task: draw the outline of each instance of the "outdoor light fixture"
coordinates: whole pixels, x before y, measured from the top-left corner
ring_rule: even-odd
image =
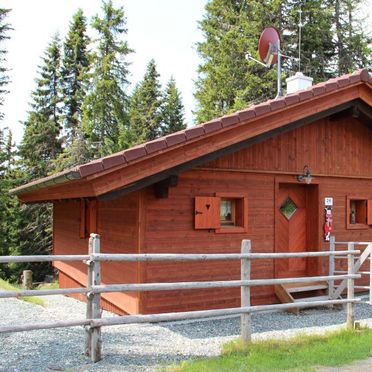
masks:
[[[305,165],[303,169],[303,174],[297,176],[298,183],[299,182],[305,182],[306,184],[310,184],[312,181],[312,177],[310,169],[308,165]]]

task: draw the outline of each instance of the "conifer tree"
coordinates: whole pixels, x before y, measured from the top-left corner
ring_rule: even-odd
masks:
[[[69,30],[64,43],[64,48],[61,73],[63,77],[61,81],[64,103],[64,126],[66,134],[66,141],[67,145],[71,144],[76,135],[77,128],[81,127],[82,119],[82,106],[88,86],[88,72],[90,64],[90,55],[88,50],[89,40],[87,33],[87,20],[80,8],[74,15],[70,25]]]
[[[87,135],[92,148],[96,156],[103,156],[119,150],[119,139],[120,133],[126,131],[128,127],[128,120],[127,116],[128,104],[128,97],[126,91],[128,83],[128,63],[126,60],[127,55],[131,52],[126,41],[123,38],[127,31],[125,27],[126,21],[123,8],[115,9],[111,0],[103,3],[102,10],[103,14],[101,19],[98,15],[93,18],[92,26],[98,32],[97,51],[94,57],[94,69],[92,75],[92,82],[91,91],[86,98],[84,104],[84,130]]]
[[[206,4],[206,13],[199,26],[203,33],[203,41],[196,45],[203,62],[198,67],[199,77],[196,83],[196,91],[195,96],[198,102],[196,113],[196,122],[202,122],[240,108],[259,98],[263,99],[275,95],[275,71],[266,69],[260,65],[246,59],[247,52],[257,58],[257,42],[265,24],[271,14],[271,9],[263,1],[229,0],[212,0]],[[276,25],[280,17],[276,17],[275,22],[271,25]],[[277,6],[275,14],[280,13]]]
[[[164,93],[162,110],[161,111],[162,125],[161,129],[162,135],[166,135],[186,128],[184,116],[184,108],[181,97],[180,93],[177,88],[175,80],[172,76],[167,85]]]
[[[366,45],[371,41],[362,32],[355,16],[357,6],[363,0],[315,0],[311,1],[295,0],[279,1],[275,0],[255,1],[235,0],[212,0],[206,4],[206,14],[200,24],[204,40],[198,44],[198,51],[202,59],[199,69],[199,77],[196,83],[196,91],[195,96],[198,102],[196,113],[197,122],[202,122],[260,101],[275,97],[276,70],[272,69],[268,70],[254,62],[244,59],[247,53],[257,58],[257,45],[261,31],[268,26],[276,26],[281,34],[281,48],[285,54],[297,57],[298,51],[298,35],[299,11],[302,10],[302,19],[301,70],[311,76],[315,83],[323,81],[362,66],[367,66],[371,59],[371,52]],[[298,64],[289,59],[283,58],[283,75],[288,75],[298,70]]]
[[[336,27],[335,50],[337,57],[337,69],[339,75],[350,72],[356,69],[368,66],[372,63],[372,50],[369,46],[372,41],[372,37],[368,36],[364,30],[364,27],[362,19],[358,18],[357,13],[364,1],[360,0],[332,0],[334,8],[334,23]]]
[[[5,49],[0,48],[0,110],[4,103],[4,95],[7,93],[6,86],[9,82],[9,78],[7,74],[7,69],[5,66],[6,59],[5,56],[7,52]],[[12,29],[8,23],[6,22],[6,18],[10,11],[9,9],[0,8],[0,43],[7,39],[9,39],[8,32]],[[3,114],[4,113],[0,112],[0,121],[3,117]]]
[[[159,74],[156,69],[155,61],[152,59],[147,66],[146,72],[142,81],[138,83],[133,92],[130,103],[129,115],[130,121],[130,130],[135,139],[136,143],[140,143],[152,140],[161,135],[161,127],[162,115],[161,111],[162,101],[161,86],[159,80]]]
[[[61,100],[58,89],[60,82],[60,58],[58,37],[54,37],[45,52],[36,82],[36,88],[32,94],[32,108],[25,123],[24,135],[19,148],[20,159],[19,164],[19,178],[23,183],[32,179],[47,176],[52,170],[52,164],[61,151],[60,131],[61,127],[60,104]],[[50,204],[40,204],[22,205],[20,209],[21,215],[18,252],[22,254],[46,254],[50,252],[52,241],[52,210]],[[37,280],[43,280],[45,274],[51,272],[51,266],[47,264],[32,264],[32,266],[19,265],[18,269],[32,267]]]
[[[61,151],[61,142],[60,138],[61,124],[61,98],[59,92],[60,78],[60,48],[58,35],[55,35],[48,46],[42,59],[42,64],[39,68],[39,76],[36,81],[36,88],[32,94],[31,110],[25,124],[25,130],[22,142],[20,146],[20,153],[24,163],[30,173],[31,178],[45,176],[52,170],[51,163],[58,156]]]

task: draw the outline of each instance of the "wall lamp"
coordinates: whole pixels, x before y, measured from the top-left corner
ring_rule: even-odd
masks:
[[[296,177],[298,181],[299,182],[303,182],[307,184],[311,184],[312,180],[312,177],[310,169],[308,165],[305,165],[303,169],[303,174],[299,175]]]

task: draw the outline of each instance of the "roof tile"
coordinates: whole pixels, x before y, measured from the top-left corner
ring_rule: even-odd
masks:
[[[167,147],[167,144],[165,139],[164,138],[160,138],[149,142],[144,143],[147,153],[150,154],[154,152],[159,151]]]
[[[324,83],[320,83],[313,87],[312,88],[313,95],[315,96],[325,93],[326,89],[325,85]]]
[[[250,108],[243,110],[239,111],[238,113],[240,121],[248,120],[253,118],[257,115],[256,114],[254,107],[250,107]]]
[[[223,127],[227,127],[231,125],[233,125],[239,123],[239,118],[238,114],[234,113],[236,114],[228,115],[227,115],[221,118],[222,126]]]
[[[126,150],[122,153],[124,156],[127,162],[133,161],[140,158],[145,156],[147,154],[145,149],[144,145],[138,145],[140,146],[133,147]]]
[[[338,87],[337,79],[331,79],[326,82],[325,81],[325,86],[326,92],[329,92],[337,89]]]
[[[279,97],[279,98],[269,101],[270,102],[271,110],[274,110],[282,108],[286,106],[286,104],[285,97]]]
[[[106,169],[112,168],[112,167],[124,164],[126,163],[126,161],[122,153],[117,153],[110,156],[108,156],[102,159],[103,168]]]
[[[285,101],[287,105],[291,105],[300,101],[299,95],[297,94],[289,94],[291,95],[286,95],[284,98]]]
[[[104,170],[103,165],[101,159],[100,159],[81,165],[79,168],[79,170],[81,177],[86,177],[90,175],[101,171]]]
[[[186,136],[184,131],[180,131],[169,135],[165,137],[166,142],[168,146],[169,147],[186,141]]]
[[[264,102],[259,104],[258,104],[254,106],[255,111],[256,115],[257,116],[265,114],[271,111],[270,103],[268,102]]]
[[[361,81],[368,82],[370,80],[370,76],[368,70],[366,69],[362,69],[360,73]]]
[[[204,129],[206,133],[210,133],[222,128],[220,119],[216,119],[203,124]]]
[[[312,89],[305,89],[307,90],[298,91],[298,93],[297,93],[301,102],[302,101],[312,98],[310,97],[313,97],[313,94]]]
[[[350,81],[349,76],[345,75],[346,76],[342,76],[337,79],[337,83],[339,87],[343,87],[346,86],[350,84]]]
[[[198,125],[191,128],[185,130],[185,133],[187,140],[195,138],[201,136],[205,134],[204,129],[202,125]]]

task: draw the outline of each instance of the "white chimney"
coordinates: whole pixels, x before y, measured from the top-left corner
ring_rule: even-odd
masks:
[[[308,88],[312,86],[313,78],[305,76],[302,72],[297,72],[295,75],[286,79],[287,87],[287,94],[295,93],[296,92],[300,90]]]

